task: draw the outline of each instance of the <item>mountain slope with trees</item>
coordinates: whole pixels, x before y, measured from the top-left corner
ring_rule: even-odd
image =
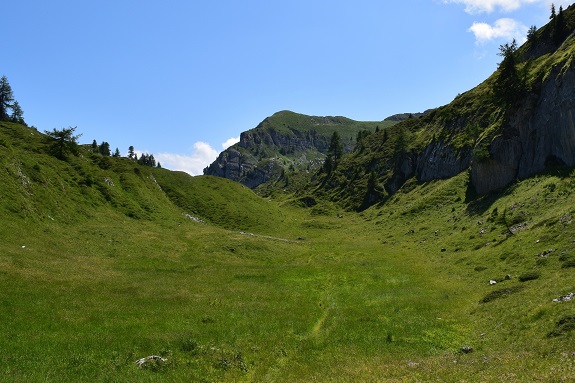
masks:
[[[397,116],[393,126],[359,123],[340,117],[310,117],[284,111],[265,120],[235,147],[241,157],[257,161],[276,157],[295,167],[278,179],[255,187],[266,199],[242,184],[220,177],[191,175],[151,166],[152,157],[128,148],[128,157],[113,156],[107,142],[78,145],[79,132],[73,127],[42,132],[17,122],[0,121],[0,318],[0,377],[9,382],[187,382],[191,381],[278,382],[422,382],[568,382],[575,375],[575,233],[575,170],[571,162],[574,122],[573,7],[555,13],[547,27],[530,31],[529,42],[521,48],[512,43],[501,46],[502,62],[494,76],[448,105],[419,115]]]
[[[204,170],[204,174],[227,178],[241,183],[253,189],[264,186],[268,189],[287,188],[293,190],[308,182],[311,175],[321,168],[329,148],[332,135],[336,132],[341,136],[342,151],[350,152],[356,144],[358,135],[364,132],[374,132],[392,125],[395,121],[369,122],[359,122],[343,117],[328,117],[308,116],[288,111],[281,111],[267,118],[255,128],[242,133],[240,137],[240,142],[223,151],[215,161]]]
[[[411,178],[424,182],[452,177],[464,171],[470,171],[469,192],[482,195],[506,187],[515,181],[529,177],[558,165],[575,166],[575,160],[575,67],[574,62],[575,48],[575,7],[571,6],[552,17],[549,24],[538,30],[532,30],[529,39],[521,48],[514,42],[500,46],[502,60],[497,71],[484,82],[473,89],[458,96],[449,104],[429,112],[417,118],[411,118],[367,137],[360,150],[356,150],[342,160],[339,169],[320,180],[318,192],[327,194],[346,203],[349,208],[362,209],[374,203],[384,201],[395,193]]]

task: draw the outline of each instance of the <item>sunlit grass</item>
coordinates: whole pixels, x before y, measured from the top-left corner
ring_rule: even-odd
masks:
[[[10,124],[3,126],[2,164],[0,246],[0,351],[0,380],[14,382],[129,382],[198,381],[357,382],[480,381],[493,382],[558,381],[574,374],[573,302],[552,302],[555,298],[575,291],[573,230],[573,175],[565,170],[524,180],[498,195],[474,199],[467,194],[468,175],[422,184],[412,181],[386,203],[357,214],[320,200],[314,208],[303,208],[286,197],[280,200],[263,199],[236,183],[210,177],[191,178],[183,174],[136,166],[123,158],[101,167],[100,158],[84,155],[67,164],[42,154],[42,141],[27,141],[25,150],[17,138],[30,130]],[[167,359],[138,367],[136,360],[153,354]],[[86,184],[86,174],[93,174],[92,184]],[[202,220],[203,224],[186,217],[186,213]]]

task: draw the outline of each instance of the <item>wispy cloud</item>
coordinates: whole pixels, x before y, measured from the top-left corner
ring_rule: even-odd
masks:
[[[482,22],[474,22],[472,26],[469,29],[470,32],[474,33],[477,44],[482,44],[495,39],[502,39],[507,40],[516,39],[520,44],[525,41],[528,27],[513,19],[507,18],[497,19],[493,25]]]
[[[573,0],[442,0],[444,4],[450,3],[461,4],[465,6],[465,11],[470,14],[487,13],[491,13],[495,11],[508,12],[516,11],[525,5],[532,4],[541,4],[546,6],[549,8],[554,3],[556,7],[563,6],[567,6],[571,4]]]
[[[490,13],[497,10],[507,12],[515,11],[525,4],[529,4],[541,2],[547,0],[444,0],[444,3],[456,3],[465,5],[465,10],[467,13],[474,14],[486,12]]]
[[[220,153],[209,144],[204,142],[198,142],[194,143],[190,154],[158,153],[160,154],[155,155],[156,160],[160,162],[162,167],[174,170],[183,171],[193,176],[203,174],[203,169],[210,165],[218,156]],[[224,150],[236,143],[239,142],[239,137],[235,138],[231,138],[222,143],[221,145]]]

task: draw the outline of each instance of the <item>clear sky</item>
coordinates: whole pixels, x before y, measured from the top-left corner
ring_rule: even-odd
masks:
[[[0,75],[6,75],[23,110],[26,122],[42,131],[76,126],[82,143],[107,141],[124,155],[131,144],[137,151],[151,153],[167,168],[181,170],[197,175],[228,145],[238,140],[241,132],[253,128],[266,117],[280,110],[288,110],[311,115],[341,115],[357,120],[378,121],[397,113],[422,111],[449,103],[456,95],[472,88],[488,77],[496,69],[498,46],[515,38],[523,43],[529,25],[540,27],[548,22],[551,5],[567,7],[573,1],[523,0],[205,0],[102,0],[98,1],[58,0],[19,0],[3,2],[0,31],[3,38],[0,65]]]

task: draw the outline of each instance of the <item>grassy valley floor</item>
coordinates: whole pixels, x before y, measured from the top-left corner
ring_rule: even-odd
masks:
[[[134,219],[103,207],[94,210],[90,216],[62,223],[54,219],[31,218],[6,222],[0,228],[0,291],[1,348],[0,371],[3,380],[15,382],[179,381],[346,382],[559,381],[575,374],[575,345],[570,331],[575,327],[575,302],[551,302],[555,298],[575,290],[571,259],[573,248],[569,178],[546,176],[522,184],[496,200],[465,201],[465,175],[451,180],[421,185],[409,185],[389,204],[358,214],[323,208],[302,209],[261,199],[281,213],[267,229],[251,232],[195,222],[176,211],[162,211],[162,219]],[[138,367],[136,360],[154,354],[166,360],[151,360]]]

